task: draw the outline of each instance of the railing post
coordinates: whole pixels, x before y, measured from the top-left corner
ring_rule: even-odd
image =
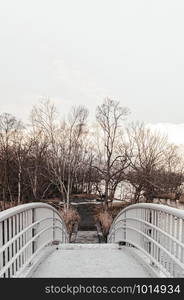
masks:
[[[8,240],[7,231],[8,233],[8,223],[7,221],[9,220],[5,220],[3,223],[4,227],[3,228],[3,244],[6,244]],[[4,252],[3,261],[3,265],[7,265],[6,264],[8,261],[8,248],[6,248]],[[9,277],[7,276],[8,274],[8,270],[7,272],[6,270],[5,277]]]
[[[32,241],[32,253],[33,255],[36,250],[36,247],[35,242],[37,241],[33,240],[35,241]],[[32,225],[35,221],[35,208],[33,208],[32,211]],[[32,238],[35,236],[36,230],[33,226],[32,231]]]
[[[2,222],[0,222],[0,249],[3,245],[3,229]],[[2,269],[3,265],[3,252],[1,252],[0,255],[0,271]]]
[[[56,237],[56,230],[55,226],[56,224],[55,217],[55,213],[53,210],[53,241],[55,241]]]
[[[126,213],[125,211],[124,216],[125,218],[123,222],[123,229],[124,227],[123,232],[123,241],[125,241],[126,241],[127,237],[126,222],[127,224],[126,217]],[[126,243],[127,242],[125,242],[125,243]]]

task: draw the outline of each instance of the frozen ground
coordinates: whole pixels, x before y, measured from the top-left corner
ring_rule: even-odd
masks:
[[[31,277],[36,278],[43,277],[70,278],[74,277],[79,278],[86,278],[88,277],[95,278],[102,277],[100,278],[127,277],[152,277],[151,273],[145,267],[142,261],[138,259],[136,255],[134,255],[134,249],[126,247],[122,247],[119,250],[119,246],[115,244],[64,244],[48,256],[37,268]]]

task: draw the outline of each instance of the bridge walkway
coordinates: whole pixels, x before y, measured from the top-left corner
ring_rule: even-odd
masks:
[[[62,278],[66,277],[67,278],[92,278],[99,277],[103,278],[132,277],[153,277],[153,275],[144,262],[138,259],[135,249],[123,246],[119,247],[118,244],[63,244],[54,251],[43,261],[38,266],[32,275],[32,278],[44,278],[49,277]]]

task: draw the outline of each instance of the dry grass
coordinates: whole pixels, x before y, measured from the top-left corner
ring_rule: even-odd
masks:
[[[74,208],[70,207],[68,210],[60,209],[59,212],[61,215],[66,225],[69,235],[70,237],[73,231],[73,227],[75,223],[80,223],[80,217],[78,213]]]
[[[107,207],[107,212],[111,215],[113,219],[116,217],[119,212],[127,206],[129,205],[129,204],[121,202],[119,203],[115,202],[115,203],[110,204],[108,208]],[[97,205],[95,206],[94,207],[94,213],[97,217],[99,214],[99,213],[105,211],[103,206],[101,205]]]
[[[120,203],[116,202],[114,203],[113,203],[105,210],[103,206],[99,205],[96,205],[94,208],[94,213],[96,221],[99,221],[104,238],[107,239],[107,236],[110,228],[114,219],[121,210],[125,208],[128,204],[121,202]]]
[[[100,212],[97,216],[97,218],[100,223],[102,228],[102,232],[104,236],[104,237],[108,237],[107,236],[109,232],[109,230],[113,221],[113,220],[112,216],[107,212],[109,211],[104,211]]]
[[[125,206],[126,205],[127,205],[125,202],[121,201],[117,202],[112,202],[109,206],[109,207],[113,207],[124,208]]]
[[[17,202],[5,202],[5,203],[2,201],[0,201],[0,211],[1,211],[14,207],[18,205]]]
[[[181,203],[184,203],[184,194],[182,194],[179,199],[180,204]]]

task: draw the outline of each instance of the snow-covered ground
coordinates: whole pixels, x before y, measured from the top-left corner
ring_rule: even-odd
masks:
[[[134,255],[134,249],[123,247],[119,248],[118,244],[67,244],[59,246],[59,249],[55,251],[51,254],[40,264],[32,276],[34,278],[44,277],[69,278],[75,277],[78,278],[84,278],[88,277],[95,278],[102,277],[100,278],[133,277],[152,277],[151,270],[150,273],[141,259],[140,262],[136,255]]]

